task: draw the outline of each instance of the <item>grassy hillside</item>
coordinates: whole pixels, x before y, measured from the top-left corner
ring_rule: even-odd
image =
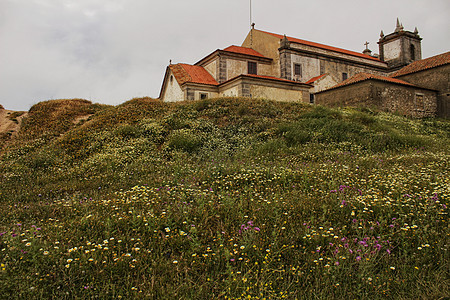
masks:
[[[17,137],[5,146],[0,161],[0,295],[21,298],[89,298],[151,298],[166,299],[189,298],[205,299],[278,298],[440,298],[449,294],[448,247],[449,238],[448,207],[450,200],[449,158],[450,122],[436,119],[414,120],[386,113],[349,109],[335,110],[299,104],[249,99],[213,99],[186,103],[170,104],[143,97],[117,106],[96,105],[84,100],[43,101],[31,108]]]

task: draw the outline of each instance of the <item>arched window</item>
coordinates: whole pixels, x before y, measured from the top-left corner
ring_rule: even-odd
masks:
[[[410,47],[410,54],[411,60],[413,60],[414,62],[415,58],[415,46],[411,44]]]

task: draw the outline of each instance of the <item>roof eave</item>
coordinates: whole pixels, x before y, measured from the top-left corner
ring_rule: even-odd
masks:
[[[434,92],[438,92],[436,90],[422,87],[414,85],[408,83],[394,82],[380,79],[376,78],[368,78],[349,83],[345,85],[336,86],[322,91],[317,92],[316,94],[318,94],[333,90],[350,86],[363,82],[372,80],[375,81],[391,84],[404,86],[414,88],[432,91]]]
[[[158,99],[162,100],[163,92],[164,92],[166,88],[166,84],[170,68],[169,67],[168,65],[166,68],[166,69],[163,81]]]
[[[241,74],[228,80],[218,85],[220,85],[221,86],[242,78],[248,78],[257,80],[268,81],[295,85],[307,87],[309,88],[314,86],[313,85],[301,82],[284,80],[283,79],[273,78],[262,77],[254,76],[247,74]]]

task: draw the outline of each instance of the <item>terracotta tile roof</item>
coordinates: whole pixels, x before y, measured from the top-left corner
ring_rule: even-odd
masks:
[[[169,67],[172,71],[179,85],[181,85],[187,82],[211,85],[218,85],[217,81],[213,78],[211,74],[207,72],[204,68],[200,66],[196,66],[185,64],[177,64],[175,65],[170,65]]]
[[[321,44],[296,38],[291,37],[287,37],[288,41],[295,43],[301,44],[331,51],[345,54],[355,56],[374,61],[381,62],[381,60],[377,58],[357,52],[343,49],[331,46]],[[285,37],[282,35],[258,30],[261,32],[267,33],[280,39],[282,39]]]
[[[414,85],[405,81],[389,77],[365,73],[360,73],[356,75],[334,86],[327,90],[330,90],[353,84],[364,81],[369,80],[375,80],[393,83],[403,85],[414,87],[418,87]]]
[[[264,56],[258,52],[250,48],[243,47],[232,45],[222,50],[224,51],[236,53],[249,55],[261,57],[266,57]]]
[[[302,82],[289,80],[275,77],[262,75],[248,74],[242,74],[228,80],[228,81],[226,82],[231,81],[239,77],[249,77],[266,79],[278,81],[291,83],[298,84],[306,84]]]
[[[429,69],[448,64],[450,63],[450,51],[445,53],[428,58],[416,61],[408,65],[391,75],[390,77],[397,77],[412,73],[413,73]]]
[[[305,83],[310,84],[311,84],[318,80],[319,79],[325,76],[326,75],[328,74],[323,74],[312,78]]]

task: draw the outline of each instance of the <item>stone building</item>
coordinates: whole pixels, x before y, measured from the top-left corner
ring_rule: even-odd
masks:
[[[420,87],[405,81],[394,78],[365,73],[359,73],[351,78],[329,89],[320,92],[316,94],[316,103],[322,105],[338,107],[348,106],[357,107],[363,107],[386,111],[394,112],[413,117],[430,117],[435,116],[437,108],[437,94],[436,90]]]
[[[450,51],[433,57],[413,62],[391,75],[391,77],[403,80],[421,87],[437,90],[437,116],[446,118],[450,118]]]
[[[343,90],[350,91],[364,86],[367,95],[380,94],[371,100],[360,100],[360,104],[381,105],[383,110],[396,111],[400,108],[415,109],[416,94],[424,94],[423,102],[425,106],[421,113],[419,108],[406,114],[416,116],[426,116],[436,114],[444,116],[448,114],[448,68],[447,63],[428,69],[425,73],[414,66],[428,65],[427,60],[422,60],[421,41],[417,28],[413,32],[405,30],[399,20],[393,33],[386,35],[382,31],[378,42],[380,55],[372,55],[366,44],[366,49],[361,53],[252,28],[241,46],[231,46],[222,50],[216,50],[193,65],[183,64],[171,64],[167,67],[160,95],[162,101],[176,101],[195,100],[223,96],[258,97],[283,101],[296,101],[326,105],[356,105],[358,98],[346,96]],[[409,105],[390,103],[396,100],[393,95],[400,95],[403,89],[405,94],[398,97],[398,103],[405,103],[409,101]],[[435,79],[423,79],[422,74],[427,74]],[[386,86],[386,91],[381,91],[380,84]],[[423,103],[419,95],[418,104]],[[404,69],[413,66],[414,70]],[[315,97],[321,97],[316,102]],[[372,86],[369,90],[367,85]]]
[[[360,73],[349,79],[326,90],[321,91],[315,94],[317,104],[329,106],[350,106],[371,107],[414,117],[427,117],[436,116],[446,118],[450,118],[450,52],[442,54],[425,59],[416,61],[395,72],[388,77],[379,75]]]
[[[225,49],[215,51],[194,65],[182,64],[172,64],[167,67],[159,99],[170,102],[188,100],[197,100],[220,96],[231,97],[248,97],[277,99],[281,101],[292,101],[309,102],[311,84],[294,81],[272,76],[272,59],[264,56],[253,49],[237,46],[231,46]]]

